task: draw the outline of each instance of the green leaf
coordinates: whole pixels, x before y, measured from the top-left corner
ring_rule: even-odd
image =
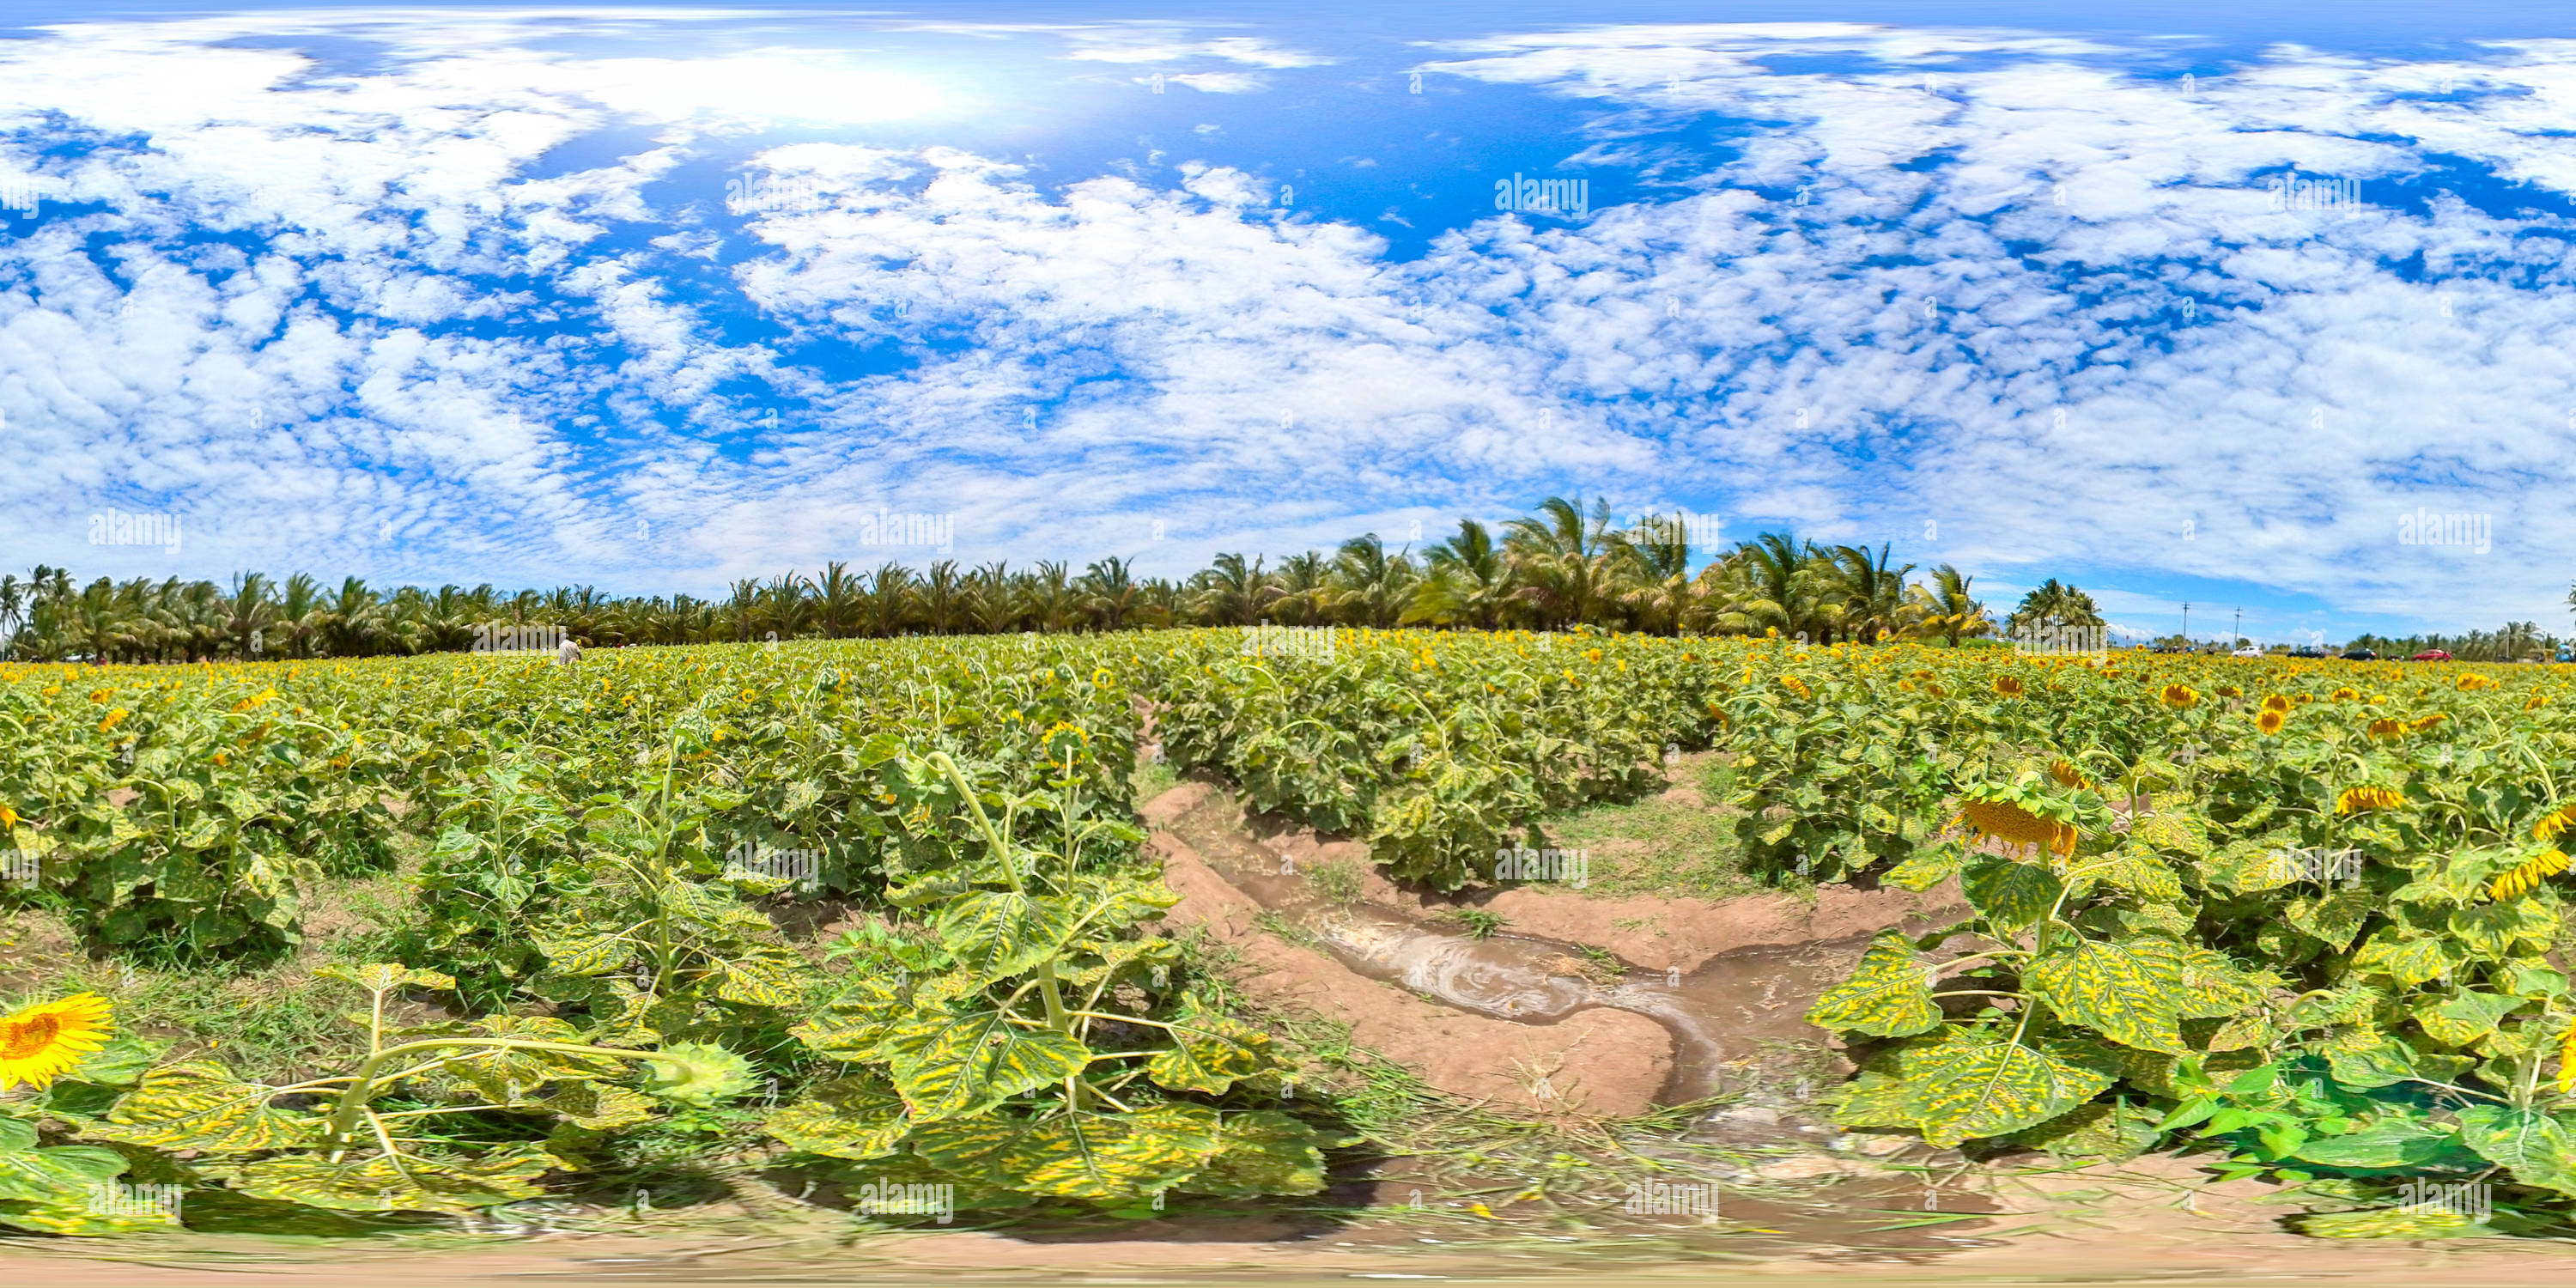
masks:
[[[2283,917],[2292,927],[2325,943],[2338,952],[2347,950],[2376,906],[2372,892],[2360,889],[2337,889],[2322,894],[2304,896],[2292,900],[2283,908]]]
[[[456,988],[456,980],[450,975],[434,971],[418,970],[396,963],[376,963],[357,966],[334,963],[316,968],[316,976],[344,980],[371,992],[385,992],[404,987],[416,987],[448,991]]]
[[[1217,1012],[1193,1006],[1171,1024],[1172,1046],[1154,1056],[1147,1064],[1148,1075],[1156,1085],[1175,1091],[1194,1091],[1215,1095],[1225,1093],[1236,1081],[1278,1066],[1280,1062],[1270,1051],[1268,1035]]]
[[[2387,975],[2402,984],[2418,984],[2442,975],[2452,963],[2441,942],[2430,938],[2403,939],[2393,927],[2376,932],[2352,959],[2353,968],[2360,972]]]
[[[2561,917],[2536,899],[2516,899],[2454,909],[2448,916],[2448,928],[2462,943],[2482,956],[2497,958],[2512,956],[2518,943],[2542,950],[2552,945],[2557,936]]]
[[[1964,869],[1962,888],[1971,905],[1981,913],[2008,927],[2026,926],[2049,914],[2063,890],[2062,882],[2047,866],[1989,857]]]
[[[2206,858],[2213,849],[2206,821],[2196,815],[2176,809],[2165,809],[2133,820],[2128,835],[2135,841],[2158,849],[2171,851],[2197,858]]]
[[[1164,1104],[1132,1113],[1076,1113],[1025,1123],[1003,1134],[996,1147],[978,1160],[988,1178],[1027,1193],[1096,1202],[1148,1197],[1169,1189],[1199,1170],[1221,1148],[1218,1112],[1198,1105]]]
[[[2149,1051],[2179,1055],[2187,1053],[2176,1024],[2184,1000],[2181,946],[2167,940],[2141,939],[2123,943],[2087,940],[2068,948],[2054,948],[2031,962],[2025,976],[2026,986],[2041,995],[2059,1015],[2097,1030],[2116,1043]]]
[[[605,1131],[649,1121],[657,1104],[652,1098],[624,1087],[593,1081],[574,1081],[558,1087],[538,1102],[574,1125],[587,1130]]]
[[[2391,1114],[2376,1118],[2357,1131],[2345,1135],[2317,1138],[2300,1147],[2293,1157],[2301,1161],[2340,1168],[2359,1169],[2417,1168],[2433,1160],[2458,1139],[2454,1128],[2422,1118]]]
[[[943,909],[935,924],[941,943],[981,980],[987,981],[1017,975],[1056,955],[1072,928],[1060,901],[1035,898],[1013,891],[980,891],[957,898]]]
[[[250,1196],[340,1211],[409,1211],[461,1213],[540,1196],[544,1192],[530,1182],[558,1164],[539,1146],[520,1145],[496,1149],[475,1160],[441,1159],[408,1154],[398,1160],[379,1153],[333,1161],[323,1153],[288,1154],[244,1165],[234,1177],[232,1189]]]
[[[2419,1004],[2414,1011],[2415,1018],[2427,1034],[2446,1045],[2465,1046],[2496,1030],[2502,1018],[2526,1004],[2525,999],[2480,991],[2465,991],[2449,999]]]
[[[2490,1162],[2509,1169],[2518,1182],[2551,1190],[2576,1197],[2576,1118],[2488,1104],[2463,1108],[2456,1114],[2461,1142]]]
[[[546,959],[550,970],[573,976],[598,976],[624,968],[635,959],[635,945],[619,934],[578,931],[555,932],[531,931],[529,937]]]
[[[1188,1192],[1224,1198],[1314,1194],[1324,1189],[1325,1161],[1320,1150],[1348,1142],[1344,1134],[1323,1132],[1285,1113],[1265,1110],[1227,1114],[1219,1136],[1219,1151],[1215,1158],[1179,1187]]]
[[[2113,1083],[2112,1077],[2079,1063],[2060,1043],[2020,1044],[1996,1029],[1953,1026],[1937,1038],[1908,1049],[1906,1106],[1928,1143],[1947,1148],[1969,1139],[1997,1136],[2042,1123],[2081,1104]]]
[[[980,1113],[1024,1091],[1061,1081],[1088,1066],[1092,1053],[1069,1036],[1047,1029],[1022,1027],[1000,1010],[987,1010],[958,1015],[932,1015],[898,1027],[881,1043],[894,1081],[918,1122]]]
[[[146,1073],[134,1090],[121,1097],[104,1123],[90,1125],[84,1136],[167,1149],[192,1149],[211,1154],[246,1153],[298,1147],[319,1139],[320,1121],[311,1115],[269,1107],[274,1088],[242,1081],[217,1060],[199,1059],[160,1066]]]
[[[1901,1037],[1929,1031],[1942,1023],[1943,1015],[1926,982],[1927,969],[1905,937],[1894,931],[1883,931],[1870,943],[1851,975],[1825,992],[1805,1016],[1808,1022],[1824,1028],[1883,1037]]]
[[[808,1088],[799,1102],[774,1112],[761,1126],[769,1135],[802,1152],[852,1160],[876,1159],[894,1151],[912,1130],[904,1101],[885,1079],[872,1073],[830,1080]]]
[[[1884,884],[1916,892],[1926,891],[1959,873],[1968,854],[1963,846],[1951,843],[1920,847],[1884,874],[1881,879]]]
[[[699,1043],[679,1043],[663,1046],[658,1053],[665,1058],[646,1062],[645,1090],[665,1100],[703,1107],[744,1094],[757,1083],[748,1059],[718,1045]]]
[[[2499,1232],[2462,1214],[2401,1206],[2348,1212],[2313,1214],[2293,1218],[2299,1232],[2318,1238],[2380,1238],[2413,1240],[2469,1236],[2493,1236]]]
[[[745,956],[722,962],[717,971],[718,985],[714,993],[720,1000],[751,1005],[786,1007],[794,1005],[802,995],[805,964],[793,955],[782,950],[757,948]]]

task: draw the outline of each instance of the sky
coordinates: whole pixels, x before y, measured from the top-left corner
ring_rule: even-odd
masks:
[[[1705,553],[1774,529],[1962,568],[1997,608],[2048,576],[2084,587],[2124,632],[2243,633],[2280,642],[2530,621],[2567,633],[2575,437],[2576,34],[2546,6],[1979,3],[1217,4],[190,6],[16,0],[0,29],[0,567],[68,566],[76,578],[235,574],[716,594],[733,579],[849,563],[1131,558],[1142,574],[1185,575],[1222,550],[1279,556],[1368,533],[1413,548],[1556,496],[1608,498],[1620,516],[1685,512]]]

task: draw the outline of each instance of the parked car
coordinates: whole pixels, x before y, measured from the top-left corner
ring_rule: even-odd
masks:
[[[2315,647],[2302,647],[2293,650],[2290,656],[2303,659],[2321,659],[2329,656],[2324,649]]]
[[[2377,660],[2378,656],[2375,651],[2365,648],[2356,648],[2345,651],[2341,656],[2342,660],[2363,661],[2370,661]]]
[[[2422,662],[2437,661],[2452,661],[2452,655],[2446,651],[2437,649],[2430,649],[2412,655],[2409,660]]]

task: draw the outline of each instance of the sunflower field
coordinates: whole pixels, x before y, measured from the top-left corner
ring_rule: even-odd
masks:
[[[1441,890],[1491,880],[1493,857],[1562,812],[1655,790],[1672,752],[1722,752],[1743,856],[1758,871],[1926,889],[1955,879],[1972,916],[1923,936],[1882,935],[1812,1013],[1860,1066],[1835,1108],[1849,1127],[2112,1155],[2179,1146],[2348,1199],[2351,1211],[2308,1218],[2315,1233],[2382,1234],[2432,1220],[2387,1205],[2398,1179],[2480,1179],[2501,1186],[2496,1228],[2548,1227],[2576,1200],[2576,1007],[2560,955],[2572,681],[2563,669],[2156,657],[2024,658],[2002,649],[1566,634],[1329,630],[1282,653],[1237,630],[606,649],[569,668],[502,654],[198,667],[0,667],[0,823],[12,861],[0,900],[57,910],[100,955],[214,968],[296,952],[316,893],[354,879],[398,879],[420,910],[390,960],[332,967],[357,997],[348,1067],[253,1074],[203,1045],[114,1033],[113,999],[35,994],[0,1022],[0,1224],[75,1234],[151,1223],[84,1207],[83,1189],[121,1176],[229,1201],[353,1213],[461,1213],[527,1199],[592,1171],[620,1132],[755,1110],[764,1165],[791,1164],[848,1192],[950,1186],[960,1208],[1155,1211],[1167,1195],[1312,1194],[1346,1127],[1290,1091],[1299,1072],[1262,1030],[1231,1014],[1160,923],[1176,897],[1158,883],[1134,809],[1140,747],[1176,770],[1221,773],[1262,808],[1365,840],[1391,877]],[[811,952],[780,927],[819,907],[854,926]]]

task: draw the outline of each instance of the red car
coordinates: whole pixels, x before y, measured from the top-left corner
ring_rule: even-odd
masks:
[[[2453,656],[2446,651],[2435,649],[2420,652],[2411,656],[2410,660],[2422,662],[2427,661],[2451,661]]]

